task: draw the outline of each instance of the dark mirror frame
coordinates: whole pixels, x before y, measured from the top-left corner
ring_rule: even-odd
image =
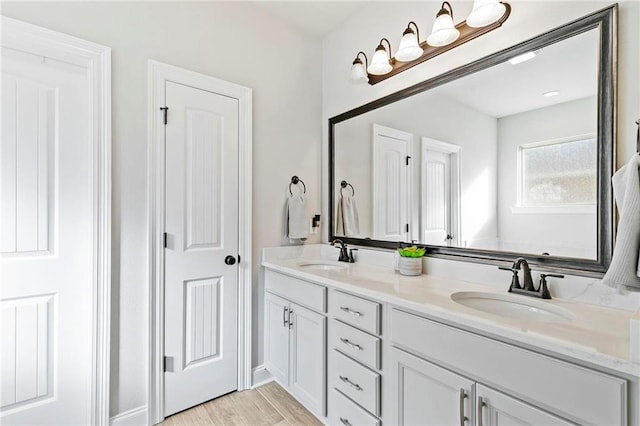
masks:
[[[616,123],[617,41],[617,20],[618,4],[606,8],[476,61],[358,107],[329,119],[329,195],[328,206],[329,220],[328,233],[329,241],[338,238],[349,244],[372,247],[394,249],[400,246],[398,242],[335,236],[335,173],[334,166],[335,144],[335,125],[349,119],[498,64],[523,53],[538,49],[593,29],[599,29],[599,40],[597,136],[598,143],[597,164],[598,169],[597,260],[513,252],[426,245],[421,245],[427,248],[427,256],[447,258],[453,260],[490,264],[503,264],[521,256],[540,269],[560,271],[575,275],[601,277],[610,264],[612,254],[615,223],[611,178],[614,172],[615,158]]]

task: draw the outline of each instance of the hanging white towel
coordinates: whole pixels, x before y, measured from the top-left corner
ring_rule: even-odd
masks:
[[[307,209],[306,198],[304,194],[300,194],[289,197],[287,202],[288,220],[288,235],[290,240],[303,239],[308,238],[309,232],[309,227]]]
[[[354,236],[358,236],[360,232],[359,229],[359,216],[355,198],[352,195],[346,194],[339,197],[337,209],[337,227],[336,234],[349,237]]]
[[[619,221],[615,247],[611,264],[603,279],[603,283],[609,286],[619,288],[625,288],[629,290],[640,290],[640,162],[640,154],[635,154],[629,162],[613,175],[612,179],[614,195],[619,213]]]

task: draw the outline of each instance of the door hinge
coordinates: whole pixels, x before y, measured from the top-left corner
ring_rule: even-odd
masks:
[[[408,234],[409,231],[409,226],[408,222],[405,226],[405,229]]]
[[[168,236],[167,232],[164,232],[163,235],[163,247],[166,248],[167,248],[167,244]]]
[[[408,166],[409,164],[409,160],[413,157],[409,156],[406,156],[405,161],[405,165]]]
[[[169,358],[168,356],[164,356],[163,359],[163,372],[167,372],[168,362],[169,362]]]
[[[160,107],[160,110],[163,111],[163,117],[164,125],[167,125],[168,107],[164,106],[166,107]]]

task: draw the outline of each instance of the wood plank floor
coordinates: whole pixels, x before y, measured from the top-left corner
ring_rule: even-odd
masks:
[[[323,424],[275,382],[271,382],[255,389],[232,393],[168,417],[160,425],[171,426],[212,425],[276,425],[280,426],[293,425],[321,425]]]

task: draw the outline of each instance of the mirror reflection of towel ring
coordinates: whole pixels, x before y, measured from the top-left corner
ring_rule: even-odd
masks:
[[[298,183],[302,183],[303,187],[303,194],[306,193],[306,186],[302,180],[297,176],[293,176],[289,185],[289,191],[291,196],[293,196],[291,189],[291,186],[292,184],[297,185]]]
[[[353,186],[349,183],[344,180],[342,180],[340,184],[341,187],[340,192],[341,196],[343,195],[342,192],[342,190],[348,186],[351,188],[352,192],[352,196],[355,196],[355,190]]]

